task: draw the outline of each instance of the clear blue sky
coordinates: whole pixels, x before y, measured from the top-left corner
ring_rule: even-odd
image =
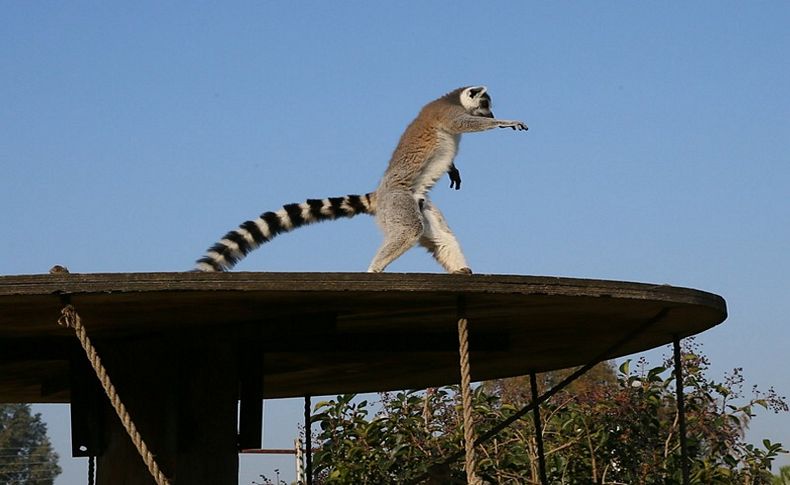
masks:
[[[666,283],[709,290],[728,299],[729,321],[699,337],[718,374],[743,365],[748,382],[790,395],[788,368],[790,333],[790,62],[790,4],[783,2],[569,3],[391,2],[227,2],[129,2],[5,2],[0,11],[0,194],[2,238],[0,274],[42,273],[57,262],[79,272],[185,271],[217,237],[244,220],[290,201],[373,190],[403,129],[425,102],[461,85],[487,84],[498,117],[524,119],[531,129],[527,134],[504,130],[465,136],[457,162],[465,181],[460,192],[450,191],[445,178],[433,191],[434,201],[444,210],[475,272],[582,277]],[[306,228],[277,240],[242,262],[239,271],[363,271],[380,241],[374,223],[367,217]],[[64,407],[43,407],[66,471],[57,485],[84,484],[84,461],[69,458]],[[298,402],[267,404],[267,446],[290,447],[301,406]],[[760,413],[749,436],[790,443],[790,417]],[[441,269],[421,251],[414,249],[389,270],[431,272]],[[245,459],[242,484],[274,467],[268,462]],[[289,462],[279,468],[292,474]]]

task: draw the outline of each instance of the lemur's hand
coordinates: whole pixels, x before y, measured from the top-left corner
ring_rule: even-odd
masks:
[[[450,178],[450,188],[454,188],[456,190],[460,190],[461,186],[461,181],[460,172],[455,166],[453,162],[448,170],[448,174]]]
[[[514,130],[521,131],[527,131],[528,129],[527,125],[520,121],[502,121],[499,125],[500,128],[510,128]]]

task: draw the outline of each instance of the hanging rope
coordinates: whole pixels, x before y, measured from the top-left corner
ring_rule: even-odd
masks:
[[[468,485],[477,485],[483,483],[476,474],[476,461],[474,447],[475,438],[474,433],[474,424],[472,413],[471,381],[469,360],[468,337],[468,323],[466,318],[459,318],[458,325],[461,381],[464,435],[465,451],[465,469]]]
[[[124,405],[120,399],[104,368],[96,351],[89,338],[78,314],[72,305],[68,304],[62,309],[61,316],[58,320],[59,325],[74,329],[78,338],[112,405],[154,479],[158,485],[166,485],[170,483],[161,471],[152,454],[143,440]]]

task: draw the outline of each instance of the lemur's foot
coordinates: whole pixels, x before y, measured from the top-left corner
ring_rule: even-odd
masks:
[[[461,268],[452,272],[452,274],[466,274],[470,275],[473,273],[472,270],[468,267],[464,267],[462,268]]]

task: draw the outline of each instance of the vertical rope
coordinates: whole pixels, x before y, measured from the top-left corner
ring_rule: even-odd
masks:
[[[104,389],[123,425],[153,477],[158,485],[169,485],[169,481],[161,471],[152,454],[143,440],[109,378],[105,369],[81,322],[80,318],[73,305],[69,304],[62,309],[61,316],[58,320],[59,325],[74,329],[79,340]]]
[[[476,461],[474,447],[475,438],[474,433],[474,424],[472,413],[471,381],[469,360],[468,337],[468,323],[466,318],[460,318],[458,322],[459,345],[460,361],[463,419],[465,450],[465,470],[468,484],[473,485],[483,484],[476,474]]]

